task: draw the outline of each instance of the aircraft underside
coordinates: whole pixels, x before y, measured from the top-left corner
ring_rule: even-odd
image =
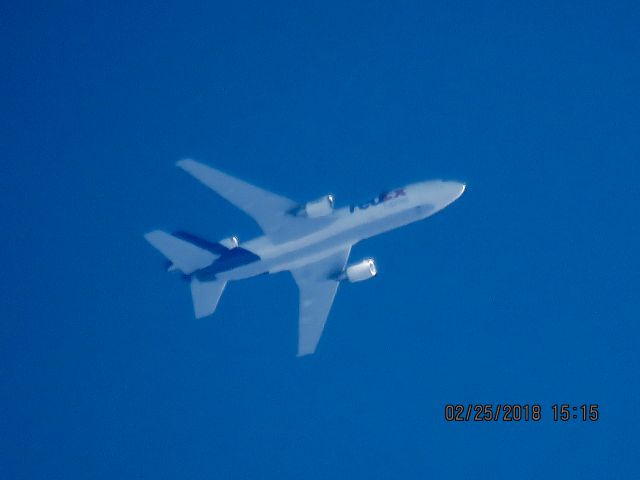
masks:
[[[424,182],[380,194],[370,201],[333,211],[333,195],[328,195],[304,205],[261,189],[192,160],[181,160],[177,165],[255,219],[264,232],[263,236],[240,245],[235,237],[217,242],[212,242],[186,232],[167,233],[160,230],[147,233],[144,237],[170,261],[169,271],[178,270],[189,280],[195,316],[201,318],[213,314],[228,281],[244,279],[263,274],[290,270],[300,290],[298,355],[314,354],[340,281],[358,282],[372,278],[378,273],[374,260],[369,258],[347,266],[351,247],[359,241],[422,219],[442,209],[458,198],[464,191],[465,186],[459,183],[438,181]]]

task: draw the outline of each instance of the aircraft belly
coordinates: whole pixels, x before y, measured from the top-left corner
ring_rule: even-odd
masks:
[[[349,247],[352,243],[338,243],[334,241],[329,244],[325,243],[311,246],[297,251],[283,252],[283,254],[270,258],[262,259],[253,263],[236,268],[232,270],[218,273],[216,277],[224,281],[245,279],[267,273],[275,273],[296,268],[300,268],[307,265],[318,261],[336,252]]]
[[[333,231],[331,236],[322,235],[323,232],[318,232],[308,238],[277,245],[273,245],[264,241],[264,237],[247,242],[244,247],[251,250],[260,257],[260,260],[226,271],[217,273],[215,277],[226,281],[243,279],[267,273],[275,273],[305,266],[351,246],[362,240],[383,232],[412,222],[424,217],[421,212],[411,209],[369,222],[357,225],[350,225],[340,231]]]
[[[178,270],[190,285],[193,308],[195,318],[204,318],[213,314],[228,281],[245,279],[269,273],[289,271],[298,288],[298,357],[315,353],[341,280],[346,277],[353,281],[366,279],[356,267],[354,276],[348,265],[353,246],[362,240],[429,217],[459,198],[465,190],[465,183],[438,180],[416,183],[390,191],[383,192],[367,201],[334,210],[333,196],[327,195],[317,200],[303,204],[260,188],[190,159],[182,159],[176,165],[248,215],[259,225],[264,234],[241,244],[233,237],[214,243],[184,231],[169,233],[162,230],[155,230],[144,234],[145,239],[169,261],[167,271]],[[368,278],[376,273],[372,261],[368,260],[354,266],[369,264]]]

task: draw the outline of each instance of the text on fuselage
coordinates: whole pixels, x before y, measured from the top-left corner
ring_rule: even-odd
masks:
[[[364,210],[368,208],[399,197],[406,196],[406,191],[402,188],[395,190],[391,192],[386,192],[381,194],[373,199],[358,205],[353,204],[348,207],[351,214],[356,210]]]

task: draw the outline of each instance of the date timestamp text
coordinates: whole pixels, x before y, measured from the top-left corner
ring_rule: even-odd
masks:
[[[446,422],[537,422],[548,415],[555,422],[567,422],[571,421],[594,422],[600,419],[599,404],[581,404],[577,405],[567,404],[553,404],[550,409],[545,409],[539,404],[472,404],[446,404],[444,410],[444,417]]]

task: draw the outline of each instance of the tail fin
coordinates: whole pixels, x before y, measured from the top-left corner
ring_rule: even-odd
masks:
[[[176,266],[179,270],[188,275],[211,264],[219,256],[210,251],[195,245],[185,240],[178,238],[160,230],[157,230],[144,235],[145,239],[155,248],[158,250]]]
[[[191,291],[194,310],[196,318],[202,318],[207,316],[213,314],[225,287],[226,283],[225,281],[199,281],[195,276],[191,280]]]

